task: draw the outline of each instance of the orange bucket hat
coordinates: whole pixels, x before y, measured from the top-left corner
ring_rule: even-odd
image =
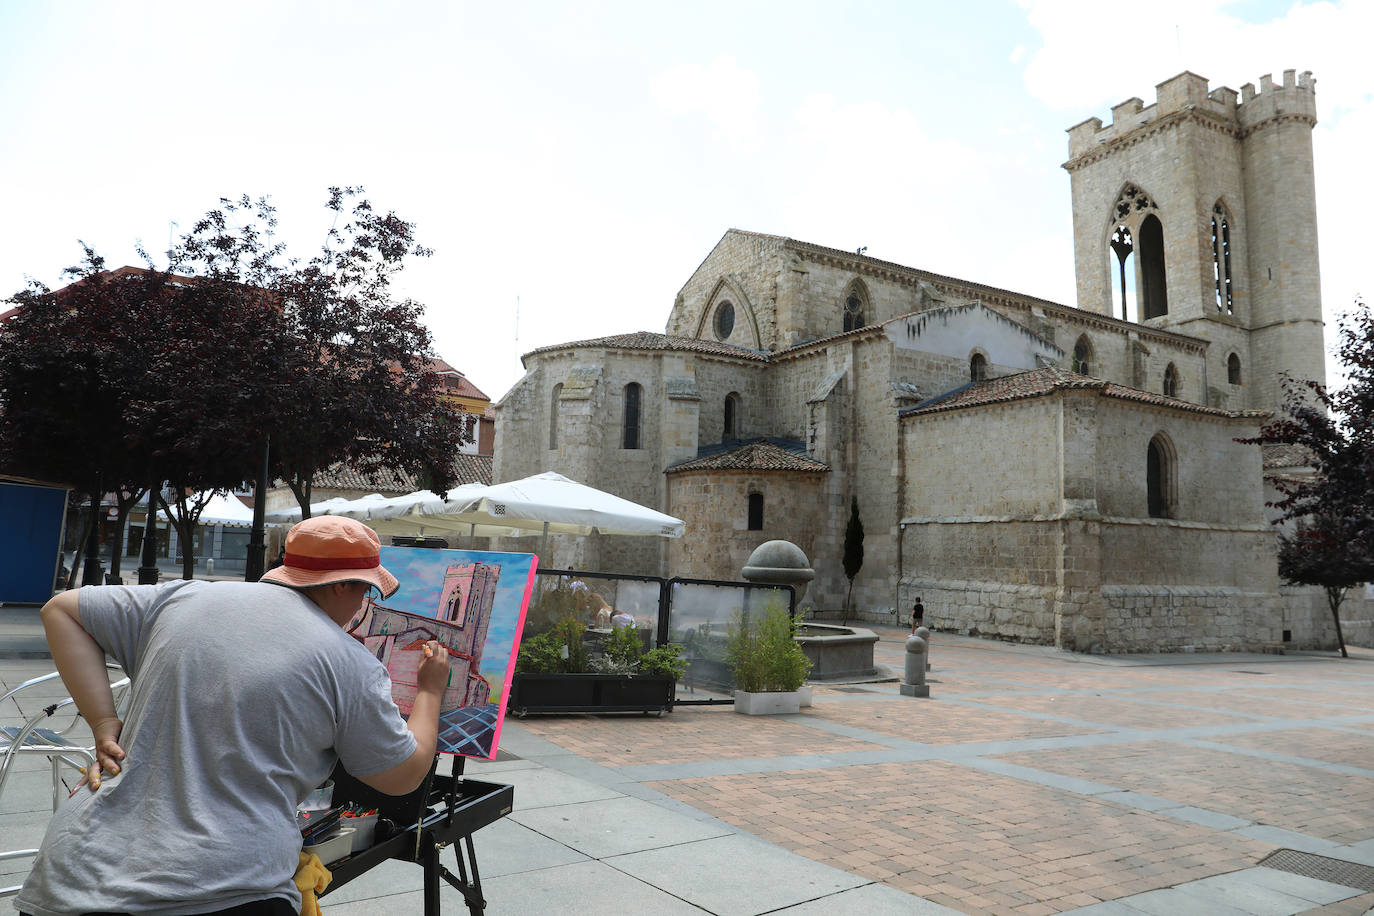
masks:
[[[398,580],[380,564],[380,544],[377,534],[359,521],[337,516],[321,516],[304,520],[291,528],[286,537],[283,565],[265,573],[260,580],[295,588],[306,588],[342,582],[364,582],[377,588],[383,598],[389,597],[399,586]]]

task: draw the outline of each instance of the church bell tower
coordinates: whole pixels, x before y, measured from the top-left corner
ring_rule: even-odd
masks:
[[[1112,108],[1111,125],[1093,117],[1069,129],[1069,171],[1071,179],[1078,307],[1209,340],[1202,389],[1209,403],[1230,408],[1277,409],[1282,401],[1279,372],[1324,383],[1324,352],[1311,132],[1316,122],[1314,78],[1288,69],[1277,86],[1268,74],[1239,92],[1222,86],[1209,92],[1207,79],[1186,71],[1158,85],[1155,105],[1134,97]]]

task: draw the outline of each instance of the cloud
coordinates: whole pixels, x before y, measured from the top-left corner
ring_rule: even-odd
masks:
[[[653,80],[651,86],[654,97],[662,108],[676,115],[702,115],[714,126],[716,137],[740,148],[752,149],[758,145],[758,115],[762,102],[759,76],[752,71],[740,67],[733,56],[720,56],[704,67],[697,64],[684,64],[661,74]]]
[[[1025,62],[1023,77],[1029,93],[1050,107],[1070,113],[1066,124],[1094,116],[1110,121],[1109,106],[1135,96],[1153,105],[1155,85],[1186,68],[1209,79],[1211,87],[1228,86],[1236,90],[1268,73],[1281,83],[1283,69],[1312,70],[1318,81],[1318,123],[1313,132],[1323,302],[1329,352],[1335,340],[1335,317],[1349,310],[1355,294],[1371,295],[1363,252],[1364,222],[1351,194],[1362,185],[1368,151],[1374,144],[1374,93],[1367,75],[1368,37],[1374,33],[1374,3],[1362,1],[1294,3],[1280,15],[1261,21],[1245,21],[1243,4],[1218,0],[1158,0],[1143,17],[1136,7],[1071,0],[1018,0],[1043,42]],[[1337,380],[1337,364],[1328,358],[1328,379]]]
[[[847,250],[868,244],[870,256],[1072,303],[1072,249],[1067,238],[1040,231],[1031,245],[1020,236],[1036,215],[1062,210],[1063,183],[1047,180],[1046,162],[1058,155],[1030,125],[997,125],[965,134],[953,134],[925,124],[915,110],[870,101],[845,103],[826,93],[806,97],[795,111],[795,135],[788,138],[794,188],[782,222],[796,237]]]

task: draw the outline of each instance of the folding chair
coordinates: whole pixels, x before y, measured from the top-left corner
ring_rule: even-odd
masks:
[[[80,717],[73,700],[69,697],[43,706],[19,726],[0,726],[0,791],[1,797],[16,759],[21,755],[44,755],[50,760],[52,777],[52,803],[54,812],[61,801],[65,787],[62,780],[64,766],[79,773],[96,761],[94,746],[77,745],[71,735]],[[24,692],[60,677],[56,671],[24,682],[0,697],[0,711],[11,698],[17,706],[25,698]],[[130,679],[125,677],[111,684],[115,697],[115,707],[118,712],[124,706],[129,694]],[[36,848],[0,852],[0,861],[37,855]],[[59,711],[67,708],[72,720],[59,730],[42,726],[58,724]],[[0,888],[0,897],[11,896],[18,893],[20,885]],[[107,662],[107,669],[120,672],[119,666]]]

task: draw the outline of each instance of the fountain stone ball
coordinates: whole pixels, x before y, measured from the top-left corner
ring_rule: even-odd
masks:
[[[751,554],[742,570],[744,580],[751,582],[794,586],[796,604],[800,604],[808,585],[816,576],[804,552],[797,545],[785,540],[770,540],[759,545]]]

